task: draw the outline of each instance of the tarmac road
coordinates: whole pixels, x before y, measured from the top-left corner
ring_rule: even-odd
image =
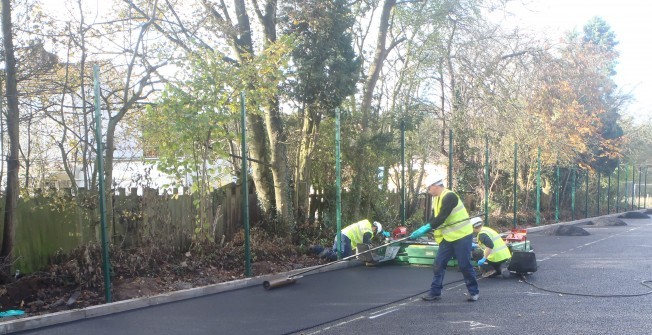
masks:
[[[480,301],[471,303],[466,301],[466,289],[461,281],[461,274],[454,269],[447,271],[443,299],[437,302],[424,302],[417,297],[429,288],[432,275],[431,267],[397,266],[358,267],[306,276],[298,280],[296,284],[267,291],[257,286],[115,314],[93,318],[27,331],[21,334],[226,334],[435,334],[652,334],[652,296],[596,298],[546,292],[522,282],[517,278],[480,280]],[[540,233],[528,233],[539,263],[539,270],[527,278],[532,284],[557,291],[604,295],[645,293],[652,289],[638,284],[643,280],[652,280],[652,219],[629,219],[625,227],[598,227],[582,226],[592,235],[574,237],[550,236]]]
[[[535,288],[515,278],[503,279],[494,278],[480,280],[480,301],[472,303],[463,301],[460,288],[450,287],[439,302],[427,302],[414,298],[370,312],[360,314],[339,322],[311,329],[306,334],[369,334],[562,334],[652,334],[652,295],[633,297],[587,297],[547,292]],[[529,237],[535,250],[539,266],[538,271],[526,279],[537,286],[556,291],[603,295],[623,295],[644,293],[652,290],[639,283],[644,280],[652,280],[652,219],[630,219],[624,221],[629,225],[617,227],[597,227],[581,226],[592,234],[588,236],[549,236],[539,233],[529,233]]]

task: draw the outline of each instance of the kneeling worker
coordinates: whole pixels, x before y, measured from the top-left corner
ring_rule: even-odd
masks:
[[[380,234],[386,236],[390,235],[383,231],[382,225],[375,220],[372,224],[369,220],[365,219],[352,224],[342,229],[341,232],[342,257],[347,257],[353,255],[353,250],[356,249],[359,243],[370,244],[373,237]],[[319,256],[327,259],[331,261],[337,260],[338,241],[337,234],[336,235],[332,249],[327,248],[320,252],[319,251]]]
[[[481,269],[486,269],[481,276],[486,277],[494,277],[502,274],[501,265],[511,259],[511,253],[504,241],[496,231],[488,227],[485,227],[483,221],[478,217],[470,219],[473,225],[474,234],[477,234],[478,247],[483,250],[483,257],[477,262]]]

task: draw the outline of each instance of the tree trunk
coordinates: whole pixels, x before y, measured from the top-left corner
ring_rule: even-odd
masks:
[[[321,116],[319,113],[315,113],[312,106],[307,106],[304,114],[303,121],[301,142],[299,147],[296,178],[295,189],[296,200],[295,207],[298,222],[302,222],[307,218],[307,214],[309,210],[311,178],[311,166],[314,147],[318,139],[319,127]]]
[[[381,69],[384,61],[390,48],[386,47],[390,21],[391,12],[396,4],[396,0],[384,0],[379,26],[379,30],[376,47],[373,60],[370,65],[368,74],[364,84],[363,92],[360,109],[362,116],[362,129],[359,139],[363,141],[371,136],[371,130],[369,127],[373,94],[378,81]],[[365,187],[364,183],[369,175],[375,175],[375,168],[366,159],[359,159],[352,162],[355,173],[351,189],[352,191],[352,215],[354,219],[360,216],[361,209],[362,191]],[[361,145],[357,145],[354,157],[358,157],[363,158],[365,148]]]
[[[275,204],[273,188],[272,178],[269,174],[269,169],[266,163],[269,161],[267,154],[268,152],[268,145],[265,128],[265,122],[260,114],[251,112],[247,114],[248,126],[251,140],[248,143],[248,148],[250,152],[250,156],[254,159],[261,162],[265,162],[264,164],[252,162],[252,177],[256,188],[257,198],[264,212],[268,212]]]
[[[109,241],[113,242],[111,237],[115,235],[113,230],[114,226],[113,221],[114,217],[113,212],[113,193],[112,184],[113,166],[115,146],[115,129],[119,120],[111,119],[108,124],[106,134],[106,144],[104,148],[105,152],[104,165],[104,176],[105,198],[107,233],[109,237]],[[97,153],[97,163],[102,157],[102,153]],[[101,138],[96,140],[101,141]],[[98,186],[99,184],[99,177],[98,179]]]
[[[280,111],[278,96],[270,97],[263,109],[267,139],[259,137],[254,140],[258,146],[251,148],[259,160],[266,161],[267,156],[261,143],[269,143],[269,158],[271,165],[273,193],[267,188],[270,184],[265,177],[269,175],[259,170],[253,177],[259,192],[266,192],[260,195],[264,198],[274,200],[276,215],[283,225],[287,225],[293,232],[295,220],[292,215],[292,196],[290,188],[290,182],[291,174],[289,169],[286,144],[287,137]],[[237,18],[239,37],[235,39],[236,51],[241,61],[245,61],[253,55],[253,44],[251,27],[244,0],[233,0]],[[256,8],[257,15],[263,26],[265,48],[277,40],[276,31],[276,0],[267,0],[264,14]],[[261,121],[250,125],[255,136],[264,136],[260,129],[263,125]],[[258,185],[263,185],[259,190]],[[262,169],[267,167],[258,166]]]
[[[278,99],[275,97],[269,100],[265,113],[265,117],[270,147],[271,159],[276,205],[276,212],[283,225],[287,225],[291,232],[294,232],[296,222],[292,215],[292,193],[290,187],[290,170],[288,164],[287,150],[286,145],[287,141],[287,137],[285,133],[281,116]]]
[[[249,148],[252,158],[266,164],[252,164],[252,175],[259,201],[264,211],[268,212],[276,206],[276,210],[278,215],[278,202],[275,187],[276,185],[274,173],[270,174],[270,170],[266,163],[270,162],[272,149],[270,147],[274,147],[269,138],[268,126],[266,124],[269,118],[269,107],[266,111],[264,117],[255,113],[247,113],[248,126],[250,130],[252,139],[249,143]],[[253,55],[253,45],[251,27],[244,0],[234,0],[234,6],[237,18],[238,37],[234,37],[233,44],[234,51],[238,56],[239,61],[243,63],[247,62]],[[275,31],[268,31],[266,28],[266,33],[270,33],[275,34]],[[266,41],[270,38],[266,36]]]
[[[2,246],[0,250],[0,263],[2,266],[2,272],[9,277],[13,258],[13,253],[15,232],[15,228],[18,224],[17,219],[16,212],[19,190],[19,150],[20,146],[19,139],[19,113],[16,71],[16,62],[13,42],[10,0],[2,0],[2,27],[5,58],[6,84],[6,93],[8,109],[7,112],[7,127],[9,138],[9,154],[7,158],[7,171],[6,202],[5,207]]]

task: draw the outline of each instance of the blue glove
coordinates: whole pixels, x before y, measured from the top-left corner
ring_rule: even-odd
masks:
[[[416,239],[422,236],[432,229],[430,224],[426,224],[424,225],[412,233],[411,232],[410,238],[412,239]]]
[[[478,260],[477,264],[479,265],[477,266],[482,266],[487,260],[484,256],[482,259]]]
[[[390,237],[390,233],[386,231],[383,231],[382,234],[384,237]]]

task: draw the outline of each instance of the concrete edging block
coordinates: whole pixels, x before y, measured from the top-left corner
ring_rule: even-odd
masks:
[[[250,287],[258,285],[262,291],[262,285],[264,281],[280,277],[286,277],[294,274],[312,269],[307,275],[337,270],[361,265],[363,263],[352,259],[351,261],[334,264],[327,266],[322,265],[293,270],[286,272],[241,279],[199,287],[165,293],[153,296],[143,297],[120,301],[78,309],[14,319],[0,323],[0,334],[6,334],[19,331],[23,331],[96,317],[173,302]]]

